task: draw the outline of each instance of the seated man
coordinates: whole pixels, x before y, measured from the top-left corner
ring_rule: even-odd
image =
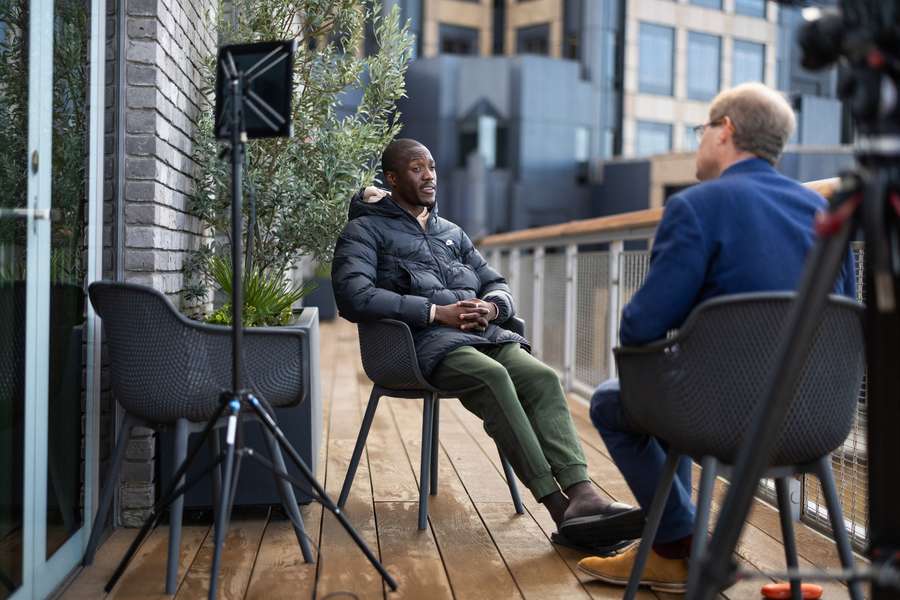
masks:
[[[473,389],[459,398],[464,406],[483,420],[485,430],[497,443],[519,477],[559,525],[569,519],[567,531],[591,539],[591,529],[598,526],[621,534],[614,541],[639,536],[643,519],[639,509],[605,500],[589,480],[584,457],[557,373],[527,353],[528,341],[499,325],[514,315],[513,299],[504,278],[489,266],[460,227],[438,216],[436,204],[437,177],[434,160],[427,148],[412,139],[399,139],[389,144],[382,157],[382,171],[393,192],[388,195],[372,187],[352,198],[349,210],[349,220],[337,243],[331,272],[339,314],[353,322],[386,318],[401,320],[411,327],[422,374],[439,389]]]
[[[719,93],[710,106],[708,123],[696,128],[701,141],[696,155],[696,177],[702,182],[669,198],[655,237],[647,279],[623,311],[619,337],[623,346],[642,345],[663,337],[670,330],[680,326],[694,306],[707,299],[725,294],[796,289],[806,256],[814,241],[813,217],[827,205],[820,195],[779,174],[773,167],[794,128],[795,120],[791,107],[779,94],[755,82]],[[632,428],[622,412],[617,379],[600,384],[591,401],[591,418],[640,505],[648,510],[665,463],[665,444]],[[687,576],[685,558],[689,557],[694,519],[691,497],[690,460],[684,459],[680,466],[641,582],[660,590],[684,592]],[[637,545],[613,558],[587,557],[578,564],[582,570],[606,582],[626,585],[637,551]],[[849,253],[834,291],[855,297],[853,255]]]

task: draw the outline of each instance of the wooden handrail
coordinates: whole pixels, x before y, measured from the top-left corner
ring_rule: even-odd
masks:
[[[557,240],[645,227],[652,227],[658,224],[663,212],[661,207],[603,217],[579,220],[554,225],[532,228],[487,236],[478,243],[480,248],[502,247],[544,240]],[[840,179],[835,177],[807,182],[804,185],[827,198],[835,191]]]

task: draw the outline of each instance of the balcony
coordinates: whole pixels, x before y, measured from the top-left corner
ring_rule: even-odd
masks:
[[[548,513],[525,491],[526,515],[515,515],[495,447],[477,420],[454,399],[442,400],[439,494],[431,499],[428,529],[416,530],[421,400],[387,399],[380,404],[345,512],[399,583],[399,591],[388,594],[376,573],[333,518],[316,503],[302,508],[306,528],[317,548],[317,564],[303,564],[290,524],[275,512],[237,512],[225,543],[220,597],[256,599],[343,597],[409,599],[471,598],[620,599],[623,590],[589,580],[575,568],[581,554],[549,543],[553,525]],[[661,212],[645,212],[496,236],[482,241],[481,250],[507,275],[539,357],[558,370],[569,394],[569,405],[586,453],[592,479],[609,497],[627,502],[635,501],[587,416],[586,394],[600,381],[615,373],[610,350],[616,342],[618,314],[640,283],[649,262],[648,245]],[[319,470],[329,493],[336,498],[343,480],[371,387],[361,367],[355,326],[341,319],[322,326],[322,385],[325,431]],[[853,433],[834,456],[835,472],[851,537],[859,549],[866,543],[865,396],[863,392]],[[736,551],[741,567],[758,572],[783,570],[784,556],[777,511],[765,501],[771,492],[762,485]],[[801,568],[839,568],[834,544],[824,534],[828,522],[816,483],[797,481],[800,522],[795,526]],[[167,529],[161,526],[146,540],[124,577],[108,597],[125,599],[163,596]],[[208,522],[185,525],[177,598],[205,598],[212,553],[212,528]],[[65,598],[104,598],[103,585],[136,532],[118,528],[101,548],[95,564],[77,574],[61,594]],[[765,578],[740,581],[719,597],[733,599],[758,598]],[[825,583],[825,599],[847,598],[843,584]],[[728,483],[719,480],[713,507],[713,521]],[[641,599],[676,597],[641,591]]]

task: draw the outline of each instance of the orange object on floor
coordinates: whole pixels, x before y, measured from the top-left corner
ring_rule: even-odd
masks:
[[[762,595],[766,598],[776,600],[789,600],[791,596],[790,582],[780,582],[778,583],[772,583],[764,585],[761,590]],[[807,583],[801,583],[801,592],[803,600],[817,600],[823,596],[823,588],[819,585]]]

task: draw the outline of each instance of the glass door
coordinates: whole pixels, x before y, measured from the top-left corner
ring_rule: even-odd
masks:
[[[52,592],[78,562],[86,542],[86,515],[92,515],[95,468],[84,468],[96,464],[97,409],[95,400],[96,324],[85,298],[86,283],[96,277],[98,181],[102,181],[102,119],[89,113],[88,106],[102,106],[102,45],[90,43],[98,28],[99,0],[0,0],[0,598],[43,598]]]

